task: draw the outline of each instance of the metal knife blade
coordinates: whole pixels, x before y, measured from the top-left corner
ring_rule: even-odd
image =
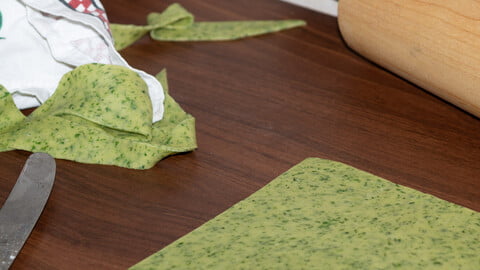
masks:
[[[56,169],[56,165],[54,160],[50,155],[43,153],[34,153],[28,159],[16,183],[0,211],[0,269],[8,269],[17,256],[36,223],[49,197],[54,181]]]

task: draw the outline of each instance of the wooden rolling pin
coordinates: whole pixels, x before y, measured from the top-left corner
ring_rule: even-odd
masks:
[[[480,1],[475,0],[339,0],[339,24],[340,30],[347,44],[360,54],[406,79],[454,104],[475,115],[480,118]]]

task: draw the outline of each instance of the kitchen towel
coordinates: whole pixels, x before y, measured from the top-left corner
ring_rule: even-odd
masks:
[[[152,124],[153,109],[149,98],[147,85],[137,73],[125,67],[115,65],[95,64],[87,64],[76,68],[63,76],[54,94],[26,118],[16,107],[9,92],[0,85],[0,151],[19,149],[34,152],[45,152],[56,158],[66,159],[86,163],[113,165],[136,169],[147,169],[166,156],[177,153],[190,151],[196,148],[195,129],[195,122],[192,116],[184,112],[181,108],[169,95],[165,71],[158,74],[159,81],[163,83],[166,97],[164,101],[165,112],[162,119]]]
[[[111,28],[117,50],[120,50],[128,46],[149,32],[152,39],[162,41],[214,41],[233,40],[253,36],[274,32],[291,28],[305,25],[305,21],[299,20],[254,21],[234,21],[212,22],[195,22],[194,16],[179,4],[175,3],[166,8],[162,13],[150,13],[147,18],[148,25],[143,26],[123,24],[111,24]]]
[[[192,232],[181,238],[132,267],[131,270],[156,269],[409,269],[480,269],[480,213],[403,186],[398,185],[341,163],[315,158],[309,158],[289,170],[246,199],[240,202]]]
[[[36,107],[44,103],[54,92],[62,76],[66,73],[81,65],[91,63],[98,63],[119,65],[127,67],[137,72],[147,85],[153,110],[151,122],[155,122],[161,119],[163,114],[163,91],[158,81],[152,76],[142,71],[131,68],[115,49],[112,38],[106,13],[100,1],[93,0],[3,0],[0,3],[1,21],[0,38],[0,54],[2,58],[0,69],[0,83],[11,93],[17,108],[22,109]]]

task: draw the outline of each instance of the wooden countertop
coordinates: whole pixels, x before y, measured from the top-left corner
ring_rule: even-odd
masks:
[[[314,156],[343,162],[385,178],[476,210],[480,211],[480,120],[367,61],[346,48],[340,36],[335,18],[275,0],[199,1],[177,0],[195,15],[198,21],[215,20],[274,19],[298,18],[308,21],[308,27],[232,42],[181,43],[157,42],[145,37],[121,53],[132,66],[154,74],[166,67],[168,71],[171,95],[197,120],[198,151],[166,158],[150,170],[133,170],[110,166],[83,164],[57,159],[57,177],[52,194],[38,223],[11,269],[125,269],[194,229],[260,188],[274,178],[305,158]],[[103,0],[110,22],[144,24],[148,12],[161,11],[173,2],[145,0]],[[0,201],[7,197],[30,153],[22,151],[0,152]]]

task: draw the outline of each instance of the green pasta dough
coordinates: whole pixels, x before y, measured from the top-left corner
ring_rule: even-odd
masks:
[[[137,169],[145,169],[154,166],[158,161],[166,156],[176,153],[190,151],[196,148],[195,130],[194,118],[183,111],[177,103],[165,92],[166,97],[164,102],[165,112],[162,120],[152,124],[152,107],[145,82],[134,71],[121,66],[97,64],[88,64],[79,67],[63,76],[56,91],[47,101],[26,117],[15,107],[12,97],[4,88],[0,86],[0,151],[19,149],[35,152],[45,152],[57,158],[66,159],[87,163],[105,164]],[[166,73],[162,72],[157,77],[164,85],[164,89],[168,89],[166,82]]]
[[[156,269],[367,269],[480,269],[480,213],[468,209],[406,187],[398,185],[341,163],[310,157],[283,174],[252,195],[190,233],[132,267],[131,270]]]
[[[148,25],[144,26],[117,24],[111,24],[112,33],[115,43],[115,47],[118,51],[127,47],[149,32],[152,39],[162,41],[216,41],[231,40],[264,34],[274,32],[305,25],[305,21],[299,20],[257,21],[238,21],[216,22],[195,22],[193,15],[178,4],[172,4],[163,13],[150,13],[147,18]]]
[[[236,21],[216,22],[199,22],[194,24],[190,27],[182,29],[157,28],[151,32],[151,37],[156,40],[165,41],[223,41],[239,39],[259,35],[296,27],[304,24],[291,20],[287,20],[283,21],[244,21],[240,22]]]

